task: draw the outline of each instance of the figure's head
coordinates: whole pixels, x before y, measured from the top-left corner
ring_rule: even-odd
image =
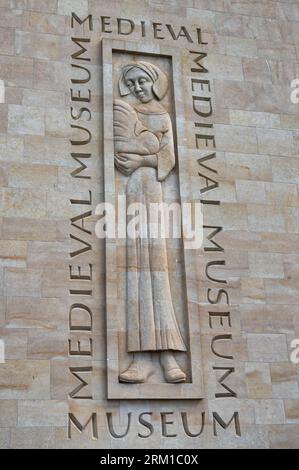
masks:
[[[124,80],[125,84],[132,94],[143,103],[146,103],[150,101],[154,98],[153,87],[153,81],[151,77],[147,73],[141,69],[136,67],[132,67],[134,68],[129,69],[125,75],[124,73]]]
[[[156,97],[159,101],[165,96],[168,86],[168,81],[166,76],[158,67],[146,62],[133,62],[123,67],[121,76],[119,82],[119,87],[120,95],[123,96],[130,94],[130,93],[143,103],[147,103]]]

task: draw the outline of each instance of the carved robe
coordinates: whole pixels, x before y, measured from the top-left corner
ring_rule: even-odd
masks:
[[[134,239],[127,237],[127,352],[170,350],[187,351],[181,335],[175,314],[169,280],[166,241],[162,238],[150,238],[148,231],[148,224],[144,224],[148,233],[146,238],[138,237]],[[121,100],[116,100],[114,107],[114,136],[116,152],[133,153],[141,155],[157,155],[158,168],[141,167],[136,170],[128,177],[126,189],[127,205],[134,203],[144,203],[149,218],[149,203],[163,203],[162,181],[167,177],[175,165],[174,143],[170,117],[162,105],[153,100],[149,103],[132,106]]]

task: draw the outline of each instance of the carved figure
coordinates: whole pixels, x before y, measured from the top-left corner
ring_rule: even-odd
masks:
[[[127,204],[143,203],[148,210],[150,203],[163,203],[163,191],[162,184],[175,166],[175,158],[172,125],[169,114],[160,102],[168,90],[168,78],[157,66],[147,62],[133,62],[124,66],[119,80],[120,97],[131,94],[137,100],[132,104],[117,98],[114,103],[114,130],[115,164],[118,170],[128,177],[126,188]],[[138,237],[132,239],[127,237],[127,351],[133,355],[131,365],[119,375],[120,382],[137,383],[146,382],[154,370],[152,354],[158,354],[166,382],[175,383],[186,381],[186,374],[179,366],[174,356],[173,351],[187,351],[176,319],[169,278],[166,244],[163,238]]]

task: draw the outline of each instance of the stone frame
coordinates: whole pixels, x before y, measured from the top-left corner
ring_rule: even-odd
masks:
[[[106,321],[107,343],[107,399],[203,399],[203,368],[201,358],[201,350],[199,310],[198,302],[192,299],[191,293],[194,289],[194,277],[192,273],[196,272],[196,262],[193,250],[184,250],[187,308],[189,327],[190,363],[192,382],[175,384],[163,383],[126,384],[118,382],[119,368],[118,321],[116,313],[117,297],[117,278],[116,239],[106,239],[106,257],[105,261],[106,277]],[[170,59],[172,64],[172,70],[182,71],[187,60],[187,51],[165,46],[156,46],[146,45],[133,42],[106,39],[102,39],[103,97],[103,148],[104,170],[104,198],[107,203],[114,202],[115,194],[115,173],[114,162],[111,157],[114,153],[113,130],[113,95],[112,64],[113,51],[124,52],[155,56],[164,56]],[[186,96],[183,77],[179,74],[173,74],[174,102],[175,122],[177,141],[178,182],[181,202],[192,201],[188,168],[188,149],[184,143],[186,119],[185,115],[184,96]],[[186,266],[192,267],[186,271]]]

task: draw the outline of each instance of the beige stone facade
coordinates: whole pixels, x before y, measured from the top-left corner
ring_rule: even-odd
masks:
[[[291,102],[291,81],[299,77],[299,3],[295,0],[0,0],[0,77],[5,87],[5,99],[0,105],[0,344],[5,345],[5,362],[0,364],[0,448],[299,448],[299,380],[295,346],[299,347],[299,103]],[[113,188],[104,158],[104,131],[112,117],[104,112],[105,98],[112,93],[112,84],[103,79],[102,38],[127,52],[133,45],[140,54],[171,55],[174,51],[182,59],[181,68],[174,70],[184,87],[176,104],[178,139],[177,153],[184,162],[179,169],[181,194],[202,202],[205,238],[203,248],[185,260],[192,342],[198,350],[195,370],[200,370],[203,386],[202,399],[186,398],[172,388],[169,399],[144,399],[142,388],[138,398],[107,400],[107,370],[116,360],[112,347],[107,358],[107,290],[111,295],[108,305],[122,304],[124,293],[115,283],[115,272],[106,265],[114,246],[95,236],[96,208]],[[207,117],[196,114],[196,97],[212,97],[213,113]],[[115,317],[109,319],[109,345],[124,341],[122,331],[118,337]],[[180,253],[174,250],[170,273],[181,275]],[[149,394],[156,393],[149,383]]]

